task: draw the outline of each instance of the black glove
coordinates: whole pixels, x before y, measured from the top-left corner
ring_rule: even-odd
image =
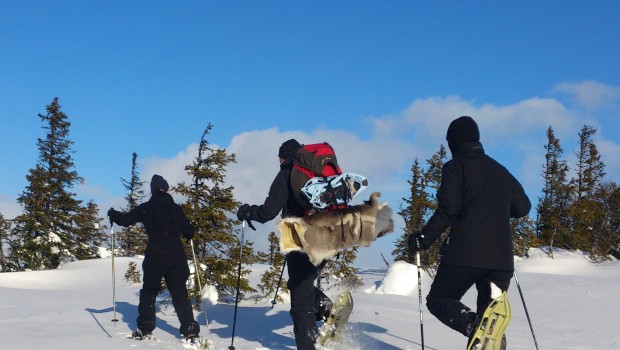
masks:
[[[237,217],[240,221],[244,221],[244,220],[249,222],[251,219],[251,206],[248,204],[242,204],[244,205],[240,206],[237,212]]]
[[[408,246],[411,253],[414,254],[420,251],[424,251],[425,250],[430,246],[426,244],[429,243],[424,239],[426,238],[422,233],[420,230],[414,230],[410,235],[408,239]]]
[[[115,220],[119,214],[120,213],[113,208],[110,208],[107,213],[108,218],[109,218],[111,223],[114,223]]]

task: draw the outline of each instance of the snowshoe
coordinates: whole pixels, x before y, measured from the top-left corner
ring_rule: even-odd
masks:
[[[337,339],[341,336],[343,331],[345,328],[353,308],[353,300],[350,292],[346,291],[339,296],[333,303],[329,316],[322,326],[319,331],[319,335],[317,339],[317,343],[319,347],[323,346],[328,342],[332,340]]]
[[[302,187],[301,191],[305,196],[313,207],[319,209],[323,209],[332,206],[344,205],[358,196],[361,192],[367,188],[368,184],[368,180],[363,176],[352,173],[343,173],[343,174],[326,177],[315,177],[311,179]]]
[[[505,292],[502,292],[502,295],[492,301],[485,311],[475,332],[468,342],[467,350],[501,350],[506,348],[506,342],[504,333],[511,319],[511,308]]]

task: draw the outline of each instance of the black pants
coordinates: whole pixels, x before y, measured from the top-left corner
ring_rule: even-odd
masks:
[[[186,258],[183,256],[174,256],[153,255],[145,257],[142,265],[144,274],[143,279],[143,287],[140,292],[140,298],[138,310],[137,327],[145,333],[150,333],[154,330],[156,321],[156,315],[155,306],[156,298],[162,288],[161,284],[162,276],[165,280],[178,318],[181,324],[180,331],[182,335],[198,334],[200,330],[198,323],[194,319],[191,304],[188,298],[188,294],[186,283],[190,273]]]
[[[299,252],[290,252],[286,257],[289,279],[287,285],[291,298],[291,305],[290,314],[293,322],[296,345],[298,350],[315,350],[314,344],[318,333],[316,322],[315,296],[317,298],[314,282],[318,275],[319,268],[311,264],[307,255]]]
[[[490,270],[443,264],[440,265],[427,298],[427,307],[432,314],[443,323],[455,330],[467,336],[467,325],[476,316],[469,307],[460,302],[464,294],[475,284],[478,292],[476,313],[481,316],[491,301],[491,281],[503,291],[507,291],[513,274],[511,271]]]

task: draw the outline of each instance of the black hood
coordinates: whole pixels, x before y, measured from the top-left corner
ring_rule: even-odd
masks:
[[[153,194],[161,192],[167,192],[169,188],[169,186],[167,182],[162,176],[155,174],[152,178],[150,183],[151,193]]]
[[[448,141],[448,145],[453,155],[460,146],[468,142],[478,142],[480,139],[479,129],[477,124],[470,116],[462,116],[452,121],[448,129],[446,139]]]
[[[289,139],[282,144],[279,149],[278,156],[278,157],[286,159],[290,156],[302,146],[294,139]]]

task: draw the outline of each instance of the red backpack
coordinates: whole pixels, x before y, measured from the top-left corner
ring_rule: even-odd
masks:
[[[301,191],[302,187],[311,179],[317,177],[328,178],[326,177],[343,174],[338,164],[336,156],[332,146],[325,142],[321,143],[304,145],[298,150],[294,156],[290,180],[293,191],[297,200],[302,206],[308,210],[313,208],[308,199]]]

